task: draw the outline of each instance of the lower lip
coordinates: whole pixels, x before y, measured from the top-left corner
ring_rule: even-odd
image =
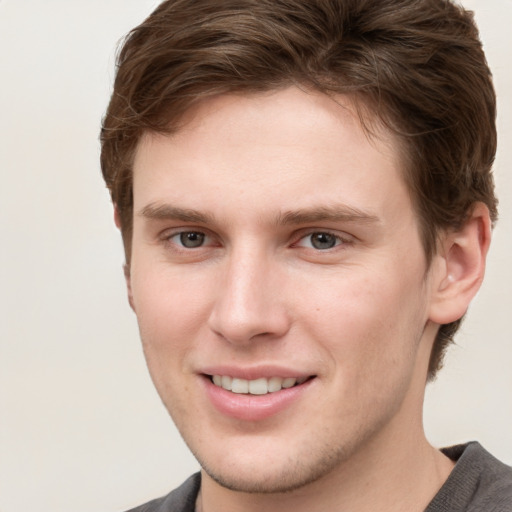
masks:
[[[205,378],[206,392],[215,408],[224,415],[240,420],[251,421],[256,421],[263,420],[277,414],[291,406],[294,402],[298,400],[309,387],[314,379],[310,379],[302,384],[275,392],[262,395],[240,394],[233,393],[213,384],[209,378]]]

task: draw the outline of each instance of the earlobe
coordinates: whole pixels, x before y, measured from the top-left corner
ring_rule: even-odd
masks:
[[[114,220],[115,224],[118,229],[121,229],[121,220],[119,210],[116,203],[115,205],[114,203]]]
[[[131,279],[130,270],[129,264],[125,263],[123,266],[124,275],[127,289],[128,301],[130,306],[135,313],[135,308],[133,298],[131,283]]]
[[[491,237],[491,223],[488,208],[482,203],[477,203],[469,217],[460,230],[447,232],[442,238],[438,252],[433,263],[433,292],[430,310],[430,320],[441,325],[453,322],[461,318],[467,310],[471,301],[476,294],[480,287],[484,276],[486,259]]]
[[[135,313],[135,310],[131,285],[130,265],[126,262],[123,266],[123,270],[126,284],[129,305]],[[114,204],[114,221],[117,228],[121,230],[121,219],[120,215],[119,210],[116,204]]]

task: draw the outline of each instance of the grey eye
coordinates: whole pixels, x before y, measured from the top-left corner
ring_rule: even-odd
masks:
[[[329,233],[323,232],[315,232],[310,235],[311,246],[319,250],[324,250],[332,248],[337,245],[337,237]]]
[[[191,232],[183,232],[179,234],[180,243],[187,248],[195,248],[199,247],[203,245],[205,240],[205,234],[200,232],[189,231]]]

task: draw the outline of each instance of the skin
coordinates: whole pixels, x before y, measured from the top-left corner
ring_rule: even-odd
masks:
[[[147,363],[156,388],[183,437],[204,470],[198,508],[206,511],[295,510],[423,510],[448,476],[453,464],[425,441],[422,424],[422,405],[430,350],[439,325],[463,314],[481,279],[490,230],[484,209],[477,209],[466,230],[443,238],[440,252],[427,269],[413,206],[401,174],[398,142],[385,132],[369,141],[346,97],[332,98],[291,88],[262,95],[229,95],[205,100],[188,113],[183,127],[174,136],[146,134],[139,144],[134,163],[134,219],[131,260],[127,280],[130,302],[137,315]],[[250,372],[283,371],[312,377],[291,404],[267,418],[255,420],[234,418],[220,412],[208,397],[206,369],[214,367]],[[204,233],[203,244],[184,248],[181,233]],[[334,246],[320,249],[313,245],[315,232]]]

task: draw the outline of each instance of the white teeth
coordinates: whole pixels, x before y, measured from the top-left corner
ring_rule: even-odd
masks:
[[[289,388],[293,387],[296,383],[296,378],[286,378],[283,380],[282,387],[285,388]]]
[[[268,392],[273,392],[278,391],[282,389],[282,385],[283,379],[279,377],[273,377],[269,379],[268,380]]]
[[[291,388],[297,384],[301,384],[307,380],[307,377],[295,378],[283,378],[279,377],[261,378],[253,380],[249,380],[227,376],[213,375],[212,380],[215,385],[238,394],[243,394],[262,395],[279,391],[283,389]]]
[[[245,394],[249,392],[249,381],[245,380],[246,379],[233,378],[231,387],[231,391],[235,393],[241,394]]]
[[[227,390],[231,390],[232,388],[232,378],[228,376],[222,376],[221,379],[221,387],[222,387]]]
[[[248,381],[248,390],[250,394],[257,395],[262,395],[267,393],[268,391],[268,385],[266,377],[254,380]]]

